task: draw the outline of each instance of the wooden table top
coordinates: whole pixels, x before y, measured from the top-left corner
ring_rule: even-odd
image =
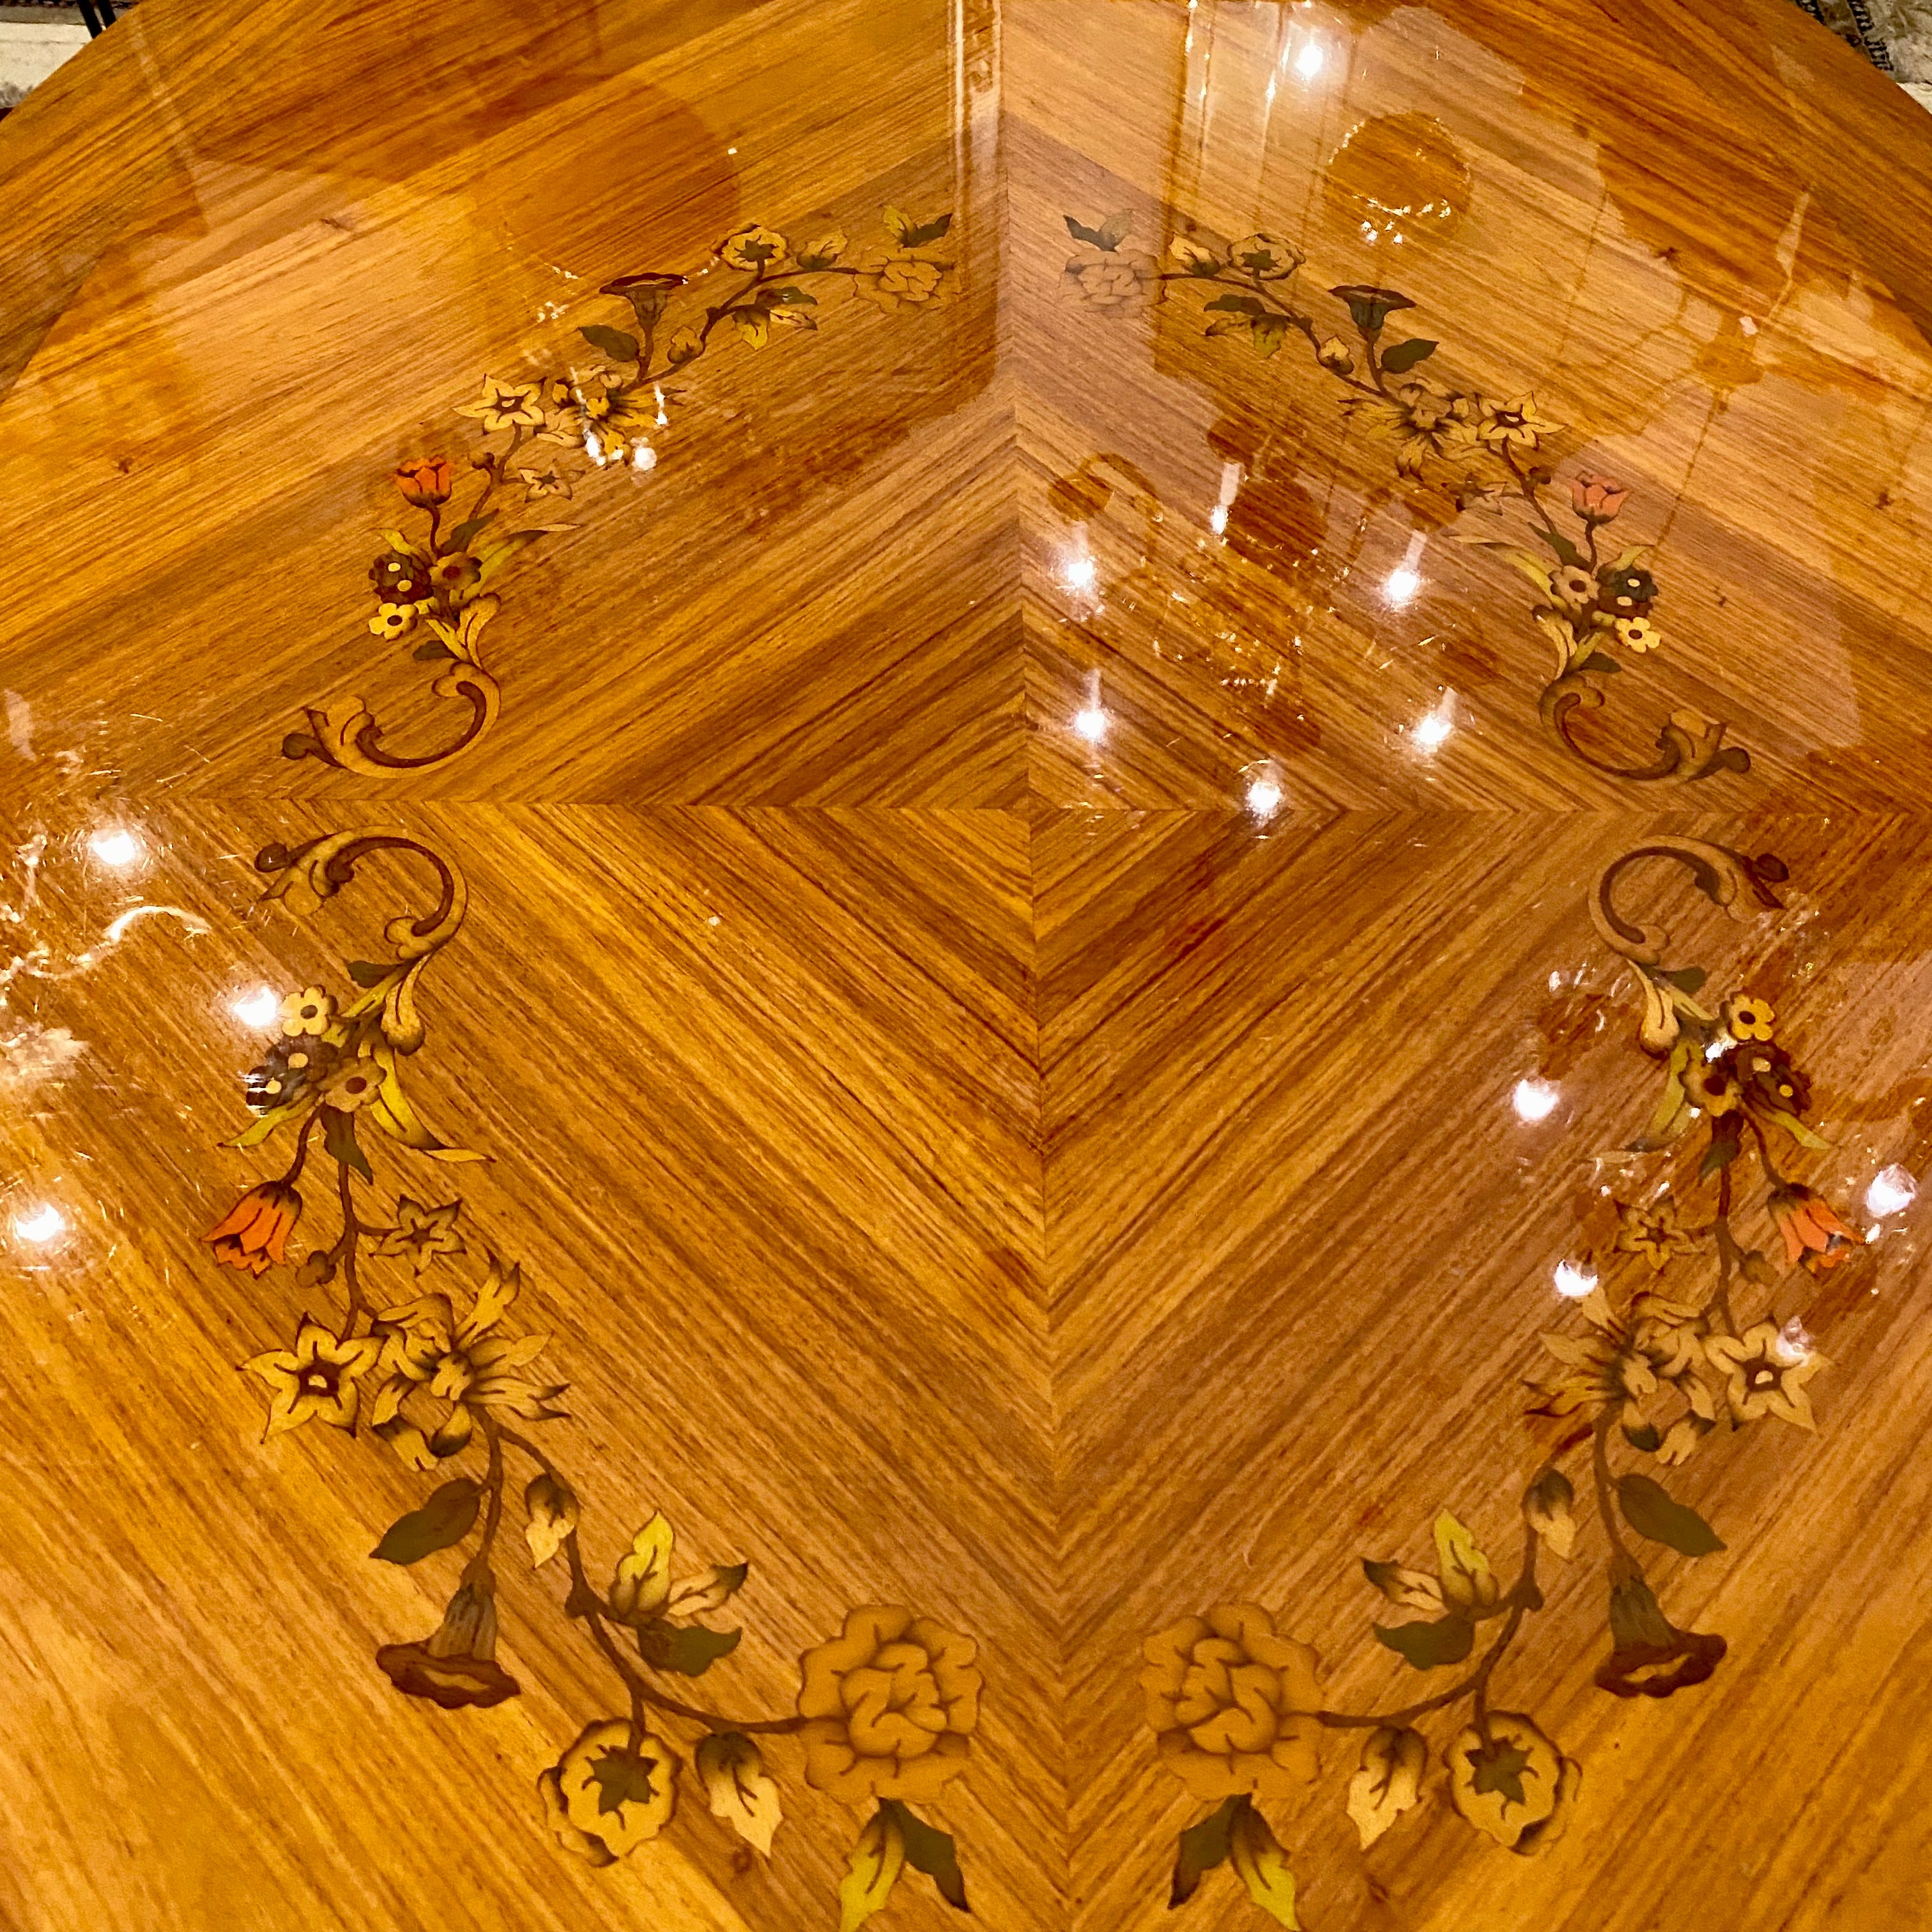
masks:
[[[0,1101],[5,1507],[0,1509],[0,1924],[14,1928],[940,1928],[969,1912],[1000,1932],[1306,1926],[1316,1932],[1803,1932],[1931,1924],[1930,1272],[1916,1184],[1932,1158],[1932,121],[1786,0],[1296,0],[144,1],[0,127]]]

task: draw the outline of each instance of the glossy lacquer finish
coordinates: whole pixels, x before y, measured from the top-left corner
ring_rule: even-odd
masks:
[[[1932,1919],[1928,1277],[1918,1184],[1932,1156],[1932,722],[1926,609],[1932,122],[1786,0],[1689,7],[1064,0],[141,4],[0,128],[0,1285],[3,1285],[0,1919],[10,1928],[1316,1928],[1316,1932],[1860,1932]]]

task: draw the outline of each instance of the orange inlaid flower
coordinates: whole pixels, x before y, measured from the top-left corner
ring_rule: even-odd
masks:
[[[1773,1189],[1766,1204],[1785,1242],[1788,1262],[1794,1264],[1802,1260],[1814,1271],[1837,1265],[1856,1244],[1856,1237],[1826,1202],[1804,1185],[1788,1183]]]
[[[1573,479],[1570,488],[1574,513],[1593,522],[1608,522],[1619,513],[1629,494],[1627,487],[1600,476],[1584,473]]]
[[[446,459],[416,459],[398,466],[394,478],[400,494],[413,506],[428,508],[439,506],[448,500],[453,483],[453,467]]]
[[[293,1186],[282,1180],[260,1183],[243,1195],[229,1214],[202,1238],[213,1245],[217,1263],[248,1270],[258,1277],[270,1267],[286,1263],[286,1244],[302,1212],[304,1201]]]

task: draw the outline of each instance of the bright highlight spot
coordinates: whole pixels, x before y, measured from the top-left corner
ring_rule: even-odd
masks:
[[[256,1028],[266,1028],[277,1022],[280,1004],[274,992],[265,986],[252,993],[239,996],[230,1002],[230,1011],[245,1024]]]
[[[13,1223],[14,1233],[20,1238],[39,1245],[52,1241],[67,1229],[66,1219],[53,1204],[47,1203],[27,1216],[16,1217]]]
[[[1076,734],[1090,743],[1097,744],[1104,739],[1109,725],[1107,713],[1098,706],[1089,706],[1075,714],[1071,726]]]
[[[656,466],[658,459],[655,449],[648,445],[640,444],[635,448],[633,456],[634,467],[640,471],[650,470]]]
[[[1517,1082],[1512,1094],[1512,1104],[1520,1118],[1527,1122],[1538,1122],[1547,1118],[1556,1108],[1560,1098],[1560,1090],[1556,1084],[1538,1078],[1526,1078]]]
[[[1322,71],[1325,59],[1324,51],[1319,44],[1312,40],[1304,46],[1295,58],[1294,63],[1295,71],[1305,80],[1312,80]]]
[[[1063,568],[1062,581],[1066,589],[1078,592],[1090,592],[1097,583],[1097,565],[1091,555],[1079,554],[1068,558]]]
[[[118,868],[131,866],[140,858],[142,849],[134,834],[119,828],[96,832],[88,840],[89,849],[94,856],[104,864]]]
[[[1598,1286],[1598,1276],[1586,1268],[1566,1260],[1558,1264],[1554,1271],[1554,1283],[1558,1292],[1566,1298],[1581,1299],[1592,1293]]]
[[[1265,818],[1273,814],[1282,804],[1283,796],[1280,787],[1271,779],[1259,777],[1250,784],[1246,794],[1247,806],[1259,817]]]
[[[1451,734],[1454,729],[1453,693],[1446,693],[1437,708],[1420,719],[1414,728],[1413,734],[1415,742],[1423,751],[1431,752],[1441,746]]]
[[[1894,1164],[1880,1172],[1870,1182],[1864,1199],[1867,1212],[1880,1219],[1900,1212],[1911,1205],[1917,1193],[1916,1179],[1904,1167]]]
[[[1407,604],[1412,600],[1421,586],[1422,580],[1418,572],[1405,565],[1395,568],[1384,581],[1383,592],[1385,601],[1399,608]]]
[[[1225,535],[1229,520],[1228,506],[1218,502],[1210,510],[1208,519],[1210,528],[1216,535]]]

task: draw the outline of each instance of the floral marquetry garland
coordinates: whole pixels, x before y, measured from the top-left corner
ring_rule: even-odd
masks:
[[[765,1739],[794,1739],[806,1784],[866,1811],[840,1890],[842,1932],[853,1932],[886,1906],[906,1868],[926,1876],[951,1905],[968,1908],[953,1838],[920,1814],[968,1765],[982,1684],[974,1640],[904,1606],[872,1604],[850,1610],[839,1633],[803,1653],[794,1711],[754,1718],[724,1716],[676,1694],[737,1648],[741,1630],[717,1626],[749,1575],[745,1562],[690,1568],[676,1562],[672,1525],[655,1511],[619,1550],[608,1584],[593,1582],[578,1491],[538,1436],[564,1420],[565,1386],[544,1364],[552,1337],[518,1331],[524,1270],[474,1240],[458,1200],[428,1202],[400,1192],[387,1214],[371,1206],[372,1149],[390,1140],[444,1164],[478,1158],[433,1133],[405,1094],[400,1069],[426,1038],[416,998],[421,975],[461,927],[466,899],[461,875],[436,853],[400,831],[336,833],[293,850],[272,845],[257,856],[269,900],[305,917],[351,884],[362,860],[383,850],[408,854],[434,868],[440,895],[428,914],[388,922],[394,962],[349,962],[352,996],[310,986],[281,1003],[278,1038],[245,1080],[254,1123],[229,1144],[250,1148],[285,1133],[294,1141],[286,1168],[250,1188],[206,1236],[218,1262],[256,1276],[292,1267],[298,1306],[290,1342],[248,1362],[268,1393],[265,1440],[315,1424],[352,1437],[365,1431],[436,1486],[382,1534],[371,1557],[401,1566],[465,1552],[440,1624],[424,1636],[380,1646],[374,1661],[400,1694],[451,1711],[500,1705],[521,1688],[497,1657],[500,1534],[511,1504],[512,1461],[524,1463],[523,1535],[532,1567],[567,1579],[551,1605],[600,1652],[616,1682],[616,1709],[591,1717],[573,1743],[535,1779],[542,1816],[562,1847],[596,1867],[610,1866],[662,1834],[692,1786],[746,1844],[769,1857],[784,1804]],[[338,1232],[298,1261],[289,1244],[305,1220],[304,1177],[317,1146],[332,1166]],[[447,1280],[461,1266],[473,1277],[466,1288]]]
[[[622,304],[629,328],[592,323],[578,332],[602,362],[591,371],[554,368],[517,380],[486,376],[480,394],[456,411],[473,424],[476,443],[468,458],[418,457],[398,466],[393,481],[418,527],[389,530],[368,572],[376,607],[367,629],[386,643],[412,639],[412,656],[442,667],[430,687],[435,696],[466,702],[470,714],[454,741],[422,755],[403,755],[384,748],[382,726],[361,697],[307,710],[308,728],[284,739],[282,754],[372,775],[438,768],[470,749],[496,720],[501,688],[481,656],[482,634],[502,609],[502,579],[531,547],[573,525],[503,516],[506,496],[526,505],[570,500],[586,478],[607,470],[650,471],[658,464],[653,437],[682,399],[676,381],[728,338],[758,350],[784,333],[816,331],[823,295],[841,286],[888,312],[941,307],[957,292],[950,213],[922,222],[888,207],[884,238],[856,250],[842,232],[827,232],[801,245],[765,226],[750,225],[724,238],[713,252],[718,265],[747,279],[710,307],[686,304],[686,275],[656,271],[620,276],[598,292]]]
[[[1682,865],[1708,898],[1735,914],[1778,905],[1784,865],[1697,840],[1665,837],[1622,855],[1603,874],[1591,903],[1597,931],[1640,975],[1642,1050],[1662,1066],[1663,1093],[1634,1153],[1668,1157],[1640,1197],[1592,1196],[1590,1256],[1558,1270],[1580,1324],[1541,1338],[1552,1366],[1526,1413],[1547,1453],[1520,1492],[1521,1556],[1507,1578],[1453,1513],[1436,1517],[1430,1563],[1364,1558],[1366,1582],[1396,1613],[1372,1634],[1417,1672],[1455,1673],[1449,1685],[1387,1713],[1354,1713],[1323,1706],[1316,1654],[1254,1604],[1222,1604],[1180,1620],[1146,1642],[1141,1684],[1160,1761],[1210,1811],[1179,1834],[1170,1903],[1185,1904],[1214,1868],[1229,1864],[1254,1902],[1282,1926],[1298,1927],[1295,1879],[1263,1806],[1288,1802],[1318,1777],[1324,1732],[1364,1733],[1345,1803],[1365,1850],[1437,1792],[1470,1827],[1520,1855],[1541,1851],[1559,1838],[1576,1802],[1583,1771],[1533,1714],[1498,1706],[1495,1682],[1544,1604],[1539,1565],[1576,1556],[1593,1516],[1600,1535],[1608,1641],[1593,1681],[1614,1697],[1666,1699],[1713,1678],[1728,1651],[1722,1634],[1678,1626],[1666,1612],[1646,1574],[1646,1552],[1705,1558],[1726,1548],[1715,1529],[1644,1466],[1668,1472],[1718,1437],[1763,1425],[1814,1428],[1810,1383],[1828,1366],[1799,1321],[1770,1312],[1779,1270],[1736,1217],[1751,1194],[1786,1268],[1823,1274],[1856,1252],[1853,1233],[1825,1199],[1784,1171],[1789,1148],[1819,1149],[1808,1078],[1777,1036],[1777,1015],[1748,991],[1706,1005],[1702,970],[1665,965],[1666,936],[1619,910],[1616,892],[1631,868],[1654,860]]]
[[[1648,656],[1665,641],[1652,614],[1662,591],[1648,567],[1651,545],[1608,546],[1605,533],[1623,510],[1630,492],[1611,478],[1580,472],[1559,493],[1545,446],[1563,432],[1528,392],[1503,399],[1438,383],[1418,372],[1436,353],[1438,341],[1414,335],[1388,340],[1390,319],[1417,305],[1392,288],[1346,284],[1325,291],[1347,313],[1347,325],[1318,320],[1298,282],[1306,257],[1281,236],[1258,232],[1225,246],[1184,234],[1171,244],[1170,266],[1127,245],[1132,216],[1123,212],[1094,226],[1064,217],[1075,246],[1060,278],[1066,296],[1090,310],[1115,314],[1144,308],[1177,286],[1202,292],[1208,337],[1243,339],[1263,360],[1275,357],[1293,334],[1304,339],[1312,361],[1342,392],[1340,407],[1347,420],[1395,448],[1394,466],[1402,476],[1442,483],[1464,511],[1480,505],[1499,514],[1513,505],[1527,519],[1520,536],[1467,533],[1462,542],[1505,554],[1538,593],[1529,615],[1552,649],[1552,674],[1539,694],[1540,716],[1570,753],[1604,775],[1630,782],[1684,782],[1750,769],[1748,752],[1724,743],[1728,726],[1680,706],[1658,730],[1656,757],[1646,765],[1622,765],[1596,754],[1576,736],[1576,715],[1604,704],[1603,678],[1620,672],[1624,658]]]

